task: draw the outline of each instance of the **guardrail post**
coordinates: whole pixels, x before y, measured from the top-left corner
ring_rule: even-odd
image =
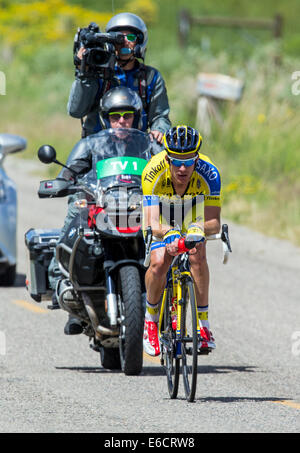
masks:
[[[182,47],[186,47],[187,43],[187,39],[190,31],[191,23],[191,17],[188,11],[186,10],[181,10],[179,13],[178,29],[179,45]]]
[[[273,31],[275,39],[276,38],[281,38],[282,36],[283,22],[283,18],[281,15],[277,14],[274,18],[274,26]]]

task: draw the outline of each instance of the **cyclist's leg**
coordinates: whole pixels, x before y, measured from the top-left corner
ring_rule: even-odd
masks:
[[[209,269],[207,261],[206,252],[206,243],[200,244],[196,254],[190,256],[189,258],[191,267],[191,273],[193,277],[195,285],[197,304],[198,307],[204,307],[208,306],[209,298]]]
[[[204,334],[202,336],[208,340],[208,346],[215,349],[215,344],[209,325],[208,317],[209,295],[209,269],[207,261],[206,252],[206,244],[204,243],[199,245],[200,246],[196,254],[190,256],[190,267],[194,282],[196,295],[198,312],[198,316],[204,329]]]
[[[155,356],[160,353],[160,349],[158,335],[159,308],[159,304],[166,282],[166,276],[170,265],[172,261],[172,257],[168,255],[165,249],[165,244],[162,242],[156,242],[152,244],[151,251],[151,258],[150,265],[146,273],[145,280],[147,295],[144,332],[144,350],[150,355]]]
[[[165,286],[166,282],[166,277],[170,264],[172,263],[173,257],[169,255],[166,251],[165,247],[162,242],[160,247],[156,247],[151,249],[151,258],[150,265],[146,273],[145,280],[146,287],[147,293],[147,300],[150,304],[154,305],[158,304]]]

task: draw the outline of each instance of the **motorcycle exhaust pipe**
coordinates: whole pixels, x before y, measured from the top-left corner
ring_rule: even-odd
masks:
[[[87,294],[83,292],[82,295],[83,301],[89,317],[91,321],[93,327],[96,334],[96,336],[100,337],[102,335],[112,335],[114,336],[119,334],[118,330],[110,329],[108,328],[100,325],[99,322],[98,317],[95,311],[92,300],[91,299]]]

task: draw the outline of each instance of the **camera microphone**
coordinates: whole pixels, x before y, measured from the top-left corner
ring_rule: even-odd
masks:
[[[128,55],[132,53],[132,50],[128,48],[121,48],[120,51],[121,55]]]

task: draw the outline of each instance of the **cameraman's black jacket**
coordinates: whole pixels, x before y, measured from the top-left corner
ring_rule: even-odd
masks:
[[[148,127],[152,130],[157,130],[163,133],[167,131],[171,126],[169,118],[169,106],[165,83],[159,71],[152,67],[140,64],[136,59],[136,65],[134,69],[126,71],[117,66],[115,68],[115,76],[119,81],[121,86],[126,86],[138,92],[144,102],[143,123],[143,131],[146,131]],[[72,86],[68,103],[68,113],[73,117],[78,118],[82,118],[86,116],[83,127],[86,135],[93,134],[101,130],[98,111],[100,99],[103,94],[103,79],[89,76],[87,72],[87,76],[77,76]],[[112,81],[111,87],[114,85]],[[146,85],[145,89],[142,87]]]

